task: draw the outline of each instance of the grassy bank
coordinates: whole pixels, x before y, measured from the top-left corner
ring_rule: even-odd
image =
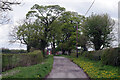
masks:
[[[118,67],[107,65],[103,65],[101,61],[97,61],[91,60],[81,56],[78,57],[80,58],[70,57],[66,56],[69,58],[75,63],[79,66],[85,71],[83,72],[86,72],[90,78],[120,78],[120,75],[118,74],[120,69],[120,67]]]
[[[53,62],[53,56],[49,56],[44,60],[45,61],[40,64],[35,65],[27,67],[18,67],[8,71],[4,72],[3,73],[3,79],[7,80],[5,79],[8,78],[43,78],[51,71]]]

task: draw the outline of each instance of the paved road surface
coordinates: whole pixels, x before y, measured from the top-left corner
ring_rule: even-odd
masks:
[[[48,74],[47,78],[87,78],[84,80],[89,80],[87,76],[83,71],[81,68],[80,68],[75,64],[68,59],[64,57],[55,56],[54,59],[53,68],[49,75]]]

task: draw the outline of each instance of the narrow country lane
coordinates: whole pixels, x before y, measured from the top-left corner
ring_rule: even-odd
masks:
[[[87,78],[84,80],[89,80],[89,78],[87,76],[80,67],[79,67],[68,59],[64,57],[55,56],[54,59],[53,68],[51,72],[47,77],[47,79],[50,78],[80,78],[78,79],[82,78],[80,79]]]

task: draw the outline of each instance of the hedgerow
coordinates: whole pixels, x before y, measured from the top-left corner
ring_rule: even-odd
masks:
[[[2,73],[2,77],[3,79],[1,80],[15,80],[13,79],[18,80],[42,80],[42,78],[44,78],[49,74],[52,69],[53,61],[53,57],[51,54],[49,57],[48,55],[45,59],[44,57],[44,61],[42,63],[30,66],[24,67],[17,67],[13,69],[3,72]]]
[[[86,51],[81,54],[83,56],[93,60],[99,60],[97,61],[101,60],[102,63],[106,65],[119,66],[120,66],[120,48],[109,48],[111,49],[107,49],[95,51]]]
[[[28,66],[40,63],[43,61],[43,56],[41,52],[41,51],[38,50],[33,52],[21,54],[2,54],[2,71],[4,71],[20,66],[18,67],[23,66]]]

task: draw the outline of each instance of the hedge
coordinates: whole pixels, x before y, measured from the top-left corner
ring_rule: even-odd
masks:
[[[8,71],[2,72],[2,80],[45,80],[42,78],[45,78],[50,72],[52,68],[53,64],[53,55],[48,55],[50,56],[46,56],[44,59],[44,62],[42,64],[38,64],[26,67],[17,67]],[[13,73],[14,72],[16,73]]]
[[[41,52],[41,51],[38,50],[33,52],[21,54],[2,54],[2,71],[4,71],[17,67],[28,66],[40,63],[43,61],[43,56]]]
[[[120,48],[109,48],[111,49],[107,49],[95,51],[86,51],[81,54],[83,56],[93,60],[101,60],[102,63],[106,65],[119,66],[120,66]]]
[[[108,65],[120,66],[120,48],[112,48],[110,49],[106,49],[104,50],[102,55],[101,58],[102,63]]]
[[[89,59],[96,60],[101,60],[101,56],[103,52],[100,50],[98,51],[85,51],[82,55],[89,58]]]

